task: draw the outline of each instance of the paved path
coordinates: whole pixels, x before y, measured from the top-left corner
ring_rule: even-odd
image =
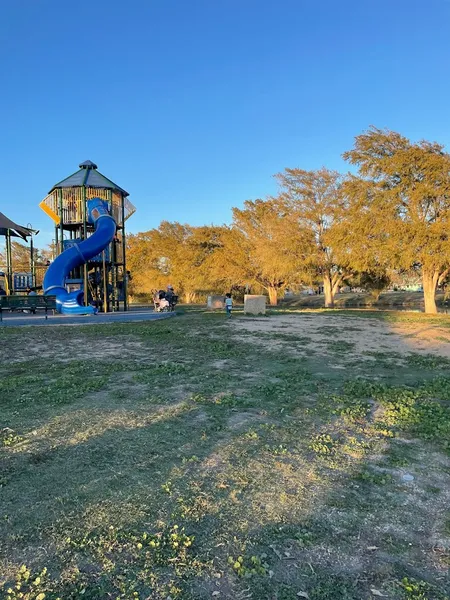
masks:
[[[151,309],[139,309],[126,312],[121,312],[93,315],[89,316],[75,315],[49,315],[47,320],[45,320],[45,315],[39,312],[35,315],[23,313],[13,313],[3,312],[3,319],[0,323],[0,327],[9,326],[39,326],[72,325],[101,324],[146,321],[169,318],[177,313],[156,313]]]

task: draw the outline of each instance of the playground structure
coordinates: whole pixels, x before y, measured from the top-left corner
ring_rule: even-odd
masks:
[[[128,277],[126,265],[126,244],[125,223],[134,213],[136,209],[128,199],[129,193],[96,170],[97,165],[88,160],[79,165],[80,170],[53,186],[46,198],[38,205],[55,223],[55,259],[48,269],[43,282],[44,293],[57,296],[58,311],[65,313],[89,314],[98,310],[109,312],[120,310],[121,302],[124,310],[128,310]]]
[[[12,221],[2,213],[0,213],[0,237],[5,237],[5,265],[0,265],[0,290],[8,295],[12,293],[25,291],[28,288],[34,288],[42,282],[43,274],[37,278],[35,261],[34,259],[33,236],[40,232],[33,230],[30,226],[26,227],[18,225]],[[15,272],[12,257],[12,238],[18,238],[26,241],[30,237],[30,253],[29,266],[30,270],[24,271],[25,264],[20,265],[21,271]],[[41,281],[37,282],[39,278]]]

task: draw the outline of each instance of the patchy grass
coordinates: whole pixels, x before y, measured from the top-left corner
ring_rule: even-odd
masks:
[[[254,319],[236,317],[229,322],[221,315],[192,312],[168,321],[65,328],[0,329],[0,340],[6,359],[0,364],[0,598],[33,600],[135,598],[203,600],[209,598],[294,600],[298,598],[359,600],[382,596],[396,600],[443,600],[448,598],[450,555],[450,443],[450,377],[446,337],[434,333],[449,327],[449,318],[417,315],[331,311]],[[433,329],[433,345],[415,346],[425,327]]]

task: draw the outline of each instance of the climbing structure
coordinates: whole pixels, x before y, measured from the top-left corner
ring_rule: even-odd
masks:
[[[79,164],[80,170],[53,186],[49,193],[39,206],[55,223],[55,250],[56,256],[88,239],[94,232],[94,222],[89,218],[88,201],[94,198],[103,200],[110,215],[116,223],[116,232],[113,238],[99,254],[88,258],[84,264],[73,269],[65,280],[67,292],[83,291],[84,306],[93,305],[104,312],[128,308],[128,282],[126,262],[126,246],[125,223],[134,213],[136,209],[128,199],[129,193],[96,170],[98,166],[89,160]]]

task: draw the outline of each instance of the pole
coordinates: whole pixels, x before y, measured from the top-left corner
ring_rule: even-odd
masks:
[[[34,289],[36,285],[35,278],[35,263],[34,258],[33,237],[33,233],[31,233],[30,240],[30,264],[31,270],[32,284],[32,288]]]
[[[104,249],[102,253],[103,265],[103,307],[104,313],[108,312],[107,284],[106,258],[105,254],[105,250]]]
[[[112,254],[111,258],[112,268],[111,276],[112,294],[112,311],[116,313],[119,309],[119,298],[120,296],[118,288],[118,268],[117,263],[118,259],[117,252],[117,238],[115,237],[112,242],[111,247]]]
[[[126,267],[126,248],[125,225],[125,207],[124,203],[125,199],[122,193],[121,201],[122,199],[122,251],[123,273],[123,280],[124,302],[124,311],[128,311],[128,277]]]
[[[86,189],[84,185],[82,188],[82,207],[83,229],[83,240],[87,239],[87,226],[86,195]],[[84,299],[84,305],[88,307],[88,278],[87,263],[85,263],[83,267],[83,277]]]
[[[7,230],[6,235],[6,247],[7,269],[7,279],[9,294],[11,294],[11,291],[14,291],[13,286],[12,262],[12,256],[11,239],[10,232],[11,231]]]
[[[111,308],[111,312],[114,312],[114,305],[116,292],[114,282],[114,278],[115,262],[116,260],[114,252],[114,238],[108,247],[108,262],[111,273],[111,287],[108,288],[109,278],[109,273],[106,273],[106,256],[104,257],[103,270],[104,286],[105,290],[104,293],[107,300],[107,309]],[[110,188],[107,192],[107,198],[109,214],[114,218],[115,218],[113,203],[113,193]]]
[[[111,268],[111,311],[114,312],[118,309],[116,307],[117,287],[117,273],[116,275],[117,268],[116,261],[117,263],[116,243],[116,239],[114,238],[110,246],[111,250],[110,260]]]
[[[59,197],[59,203],[60,223],[59,222],[60,230],[60,254],[64,251],[63,238],[64,240],[63,229],[63,202],[62,189],[58,189]]]

